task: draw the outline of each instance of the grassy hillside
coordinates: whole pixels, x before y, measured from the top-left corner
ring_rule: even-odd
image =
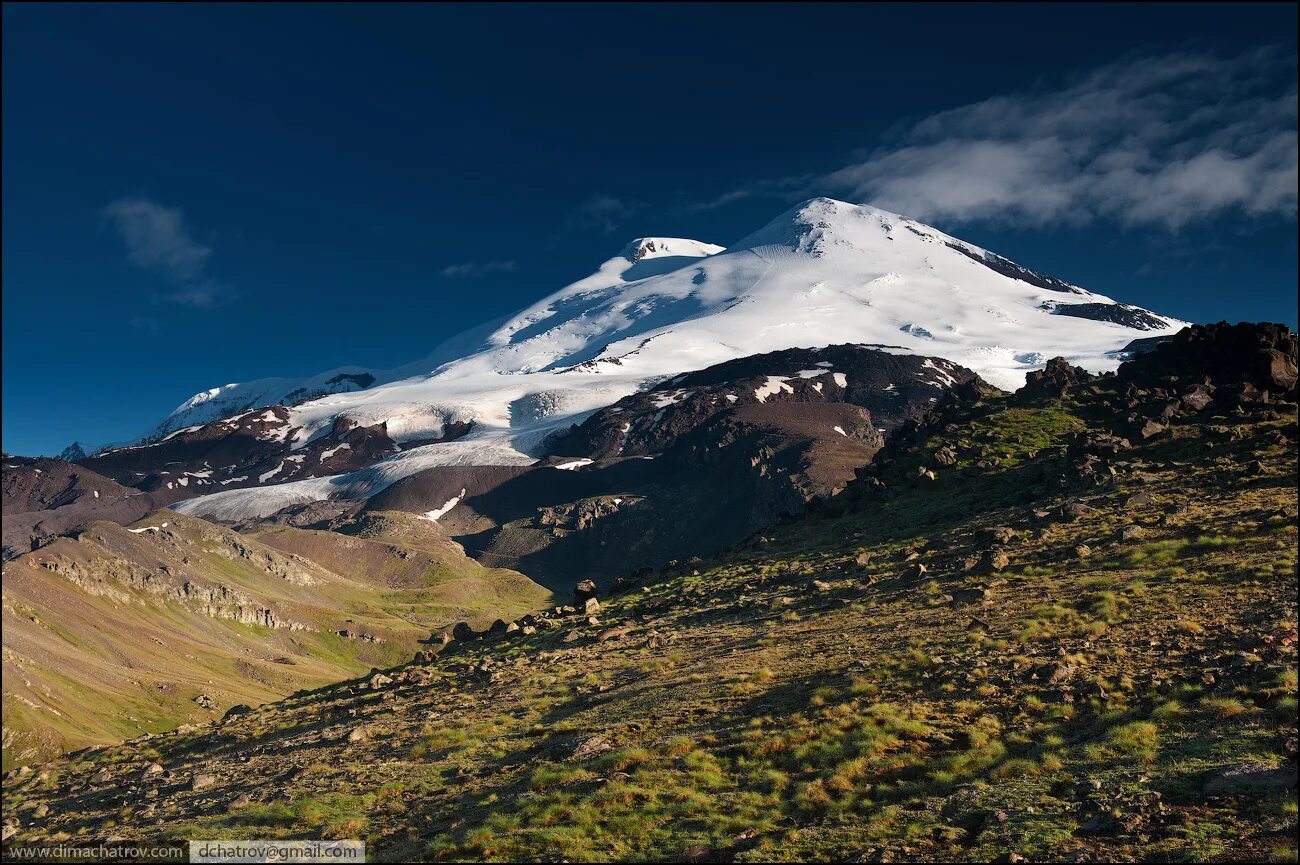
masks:
[[[4,565],[4,767],[88,745],[101,744],[215,719],[235,704],[255,705],[410,658],[432,629],[455,622],[519,614],[546,604],[549,594],[517,573],[481,568],[431,523],[406,514],[376,514],[351,527],[356,535],[277,528],[250,537],[169,511],[159,511],[129,528],[99,521],[75,538],[61,539]]]
[[[270,704],[241,717],[49,764],[5,785],[5,813],[18,815],[18,839],[241,837],[362,837],[382,859],[595,861],[674,860],[1024,861],[1295,861],[1296,816],[1296,423],[1293,406],[1187,412],[1129,446],[1111,440],[1133,387],[1110,377],[1073,388],[1063,397],[990,396],[955,407],[899,437],[873,474],[845,494],[844,507],[785,526],[728,555],[666,571],[601,602],[600,611],[554,614],[508,634],[451,644],[438,657]]]

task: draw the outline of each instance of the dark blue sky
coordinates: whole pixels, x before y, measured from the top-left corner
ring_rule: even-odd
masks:
[[[726,245],[812,193],[892,206],[1013,259],[1115,297],[1189,320],[1276,319],[1295,325],[1295,5],[687,6],[5,5],[3,15],[3,446],[12,453],[56,452],[73,438],[98,444],[137,435],[198,389],[261,376],[311,374],[346,362],[388,368],[422,356],[444,337],[509,312],[588,272],[636,235],[688,236]],[[956,188],[936,171],[966,164],[979,189]],[[998,143],[986,161],[964,161],[973,141]]]

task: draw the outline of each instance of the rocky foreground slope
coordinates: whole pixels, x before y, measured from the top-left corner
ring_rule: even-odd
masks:
[[[230,837],[363,837],[379,859],[760,861],[825,858],[854,861],[1258,861],[1296,857],[1296,338],[1282,327],[1192,328],[1158,353],[1102,378],[1056,362],[1014,396],[969,384],[895,436],[869,469],[821,511],[720,556],[620,582],[613,593],[512,623],[481,634],[464,627],[446,645],[387,670],[183,731],[90,751],[9,776],[4,793],[10,843],[58,839]]]

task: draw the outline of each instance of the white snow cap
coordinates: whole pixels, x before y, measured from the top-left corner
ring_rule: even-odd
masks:
[[[1002,389],[1018,389],[1027,373],[1057,355],[1092,371],[1116,368],[1117,352],[1135,338],[1173,334],[1185,323],[1144,313],[1144,328],[1052,312],[1079,303],[1101,310],[1115,301],[1025,268],[916,221],[873,207],[818,197],[793,208],[728,248],[686,238],[640,237],[586,276],[508,318],[449,340],[424,359],[392,372],[346,367],[304,380],[270,379],[209,390],[183,405],[156,429],[161,434],[251,408],[289,400],[292,394],[324,389],[327,394],[289,408],[296,443],[328,429],[341,416],[363,424],[385,423],[403,442],[435,437],[450,420],[473,423],[472,433],[454,442],[408,449],[382,462],[382,484],[433,464],[504,464],[529,462],[546,436],[625,396],[673,376],[739,357],[790,348],[859,343],[887,346],[889,351],[937,356],[967,367]],[[376,472],[335,478],[332,487],[375,489]],[[254,493],[243,489],[187,501],[185,509],[202,514],[205,500]]]

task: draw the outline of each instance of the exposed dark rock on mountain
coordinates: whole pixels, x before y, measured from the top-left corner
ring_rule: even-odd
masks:
[[[803,514],[810,499],[833,493],[853,476],[854,468],[868,461],[882,440],[865,409],[843,404],[746,405],[710,418],[654,456],[619,457],[587,464],[572,459],[534,467],[437,467],[404,479],[371,499],[365,507],[432,512],[456,498],[456,505],[437,519],[473,554],[486,564],[522,569],[557,592],[586,577],[606,586],[615,574],[721,549],[782,517]]]
[[[767,406],[776,413],[802,411],[789,406],[831,402],[857,405],[867,410],[876,428],[888,431],[951,388],[975,377],[973,372],[941,359],[886,352],[868,346],[842,345],[816,349],[792,349],[739,359],[671,378],[650,390],[624,398],[548,444],[550,453],[595,458],[657,454],[714,417],[748,406]],[[757,408],[748,414],[758,418],[765,410]]]
[[[1062,396],[1071,388],[1089,382],[1097,377],[1083,370],[1070,365],[1062,358],[1054,358],[1048,361],[1043,370],[1029,373],[1027,377],[1026,386],[1016,393],[1017,398],[1024,400],[1047,396]]]
[[[1092,399],[1109,424],[1109,432],[1094,432],[1075,440],[1060,455],[1047,454],[1034,475],[1019,478],[1026,494],[1040,494],[1045,488],[1114,483],[1115,473],[1110,463],[1117,454],[1143,442],[1160,440],[1176,421],[1204,420],[1216,413],[1259,417],[1295,416],[1298,337],[1283,324],[1194,325],[1122,365],[1116,373],[1096,376],[1054,357],[1041,372],[1033,373],[1012,401],[1020,405],[1053,406],[1064,399],[1107,391],[1109,396]],[[937,404],[897,428],[871,465],[864,467],[837,506],[892,494],[891,487],[910,477],[927,476],[940,462],[971,475],[998,471],[1007,455],[971,438],[926,451],[925,442],[988,409],[983,399],[989,394],[970,384],[953,389]],[[1014,435],[1023,441],[1033,437],[1033,430]],[[941,459],[941,452],[950,450],[954,459]]]
[[[363,371],[362,373],[341,373],[331,377],[321,386],[316,388],[306,387],[297,388],[288,392],[283,399],[282,404],[292,404],[327,394],[332,394],[344,389],[349,390],[364,390],[375,382],[375,375]],[[348,385],[354,386],[349,389]]]
[[[978,382],[972,372],[940,359],[895,354],[859,346],[834,346],[823,349],[795,349],[736,360],[673,378],[648,391],[624,398],[547,444],[552,455],[533,467],[438,467],[407,478],[377,495],[367,507],[436,513],[438,521],[483,562],[521,569],[558,592],[582,577],[607,586],[615,575],[723,549],[777,520],[802,515],[812,501],[838,493],[885,443],[882,430],[920,413],[949,389]]]
[[[1174,378],[1181,385],[1207,384],[1217,387],[1231,386],[1239,394],[1247,386],[1258,392],[1294,395],[1297,382],[1297,335],[1285,325],[1272,323],[1247,323],[1231,324],[1221,322],[1217,324],[1193,325],[1181,331],[1171,339],[1156,345],[1153,352],[1121,365],[1117,374],[1122,381],[1151,382]]]
[[[69,462],[75,462],[84,459],[87,455],[81,444],[76,441],[64,448],[57,458],[58,459]]]
[[[1168,326],[1167,320],[1140,308],[1122,303],[1083,303],[1077,304],[1049,303],[1042,308],[1048,309],[1055,315],[1061,315],[1115,323],[1138,330],[1154,330],[1163,329]]]
[[[97,519],[129,524],[172,500],[167,494],[150,494],[121,485],[109,478],[76,464],[60,460],[5,456],[3,467],[3,555],[6,560],[33,550],[55,537],[81,529]]]
[[[386,424],[360,425],[345,416],[336,420],[327,434],[306,440],[306,432],[290,423],[289,409],[273,405],[195,427],[179,430],[151,444],[106,450],[79,462],[122,483],[146,491],[165,491],[170,501],[212,492],[338,474],[362,468],[413,445],[457,439],[469,431],[469,424],[448,423],[441,438],[429,441],[396,443],[389,437]]]
[[[944,244],[999,274],[1026,282],[1037,287],[1064,293],[1083,294],[1083,290],[1055,277],[1032,270],[991,252],[984,251],[980,254],[963,244],[948,242]]]
[[[1148,337],[1132,340],[1122,349],[1114,353],[1114,356],[1122,360],[1130,360],[1142,354],[1155,350],[1156,346],[1173,339],[1173,334],[1153,337]]]

